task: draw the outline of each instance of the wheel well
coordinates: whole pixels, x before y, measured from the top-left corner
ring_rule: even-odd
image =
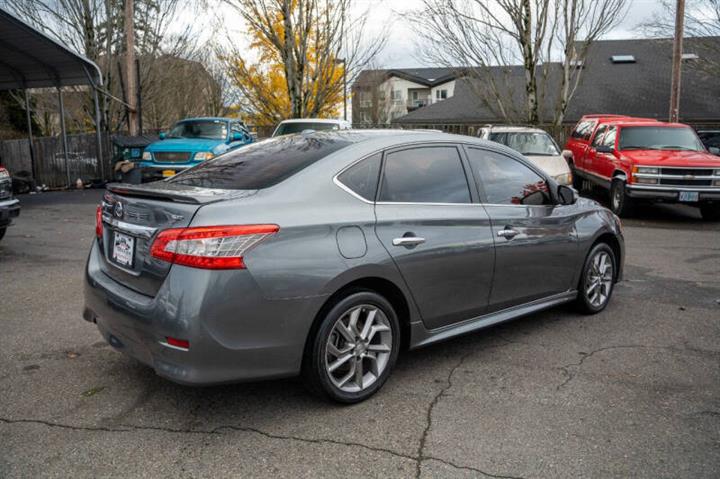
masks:
[[[622,260],[621,253],[621,248],[619,243],[616,237],[611,233],[603,233],[597,238],[593,244],[590,249],[591,249],[600,243],[606,243],[611,249],[615,258],[617,264],[614,273],[615,276],[614,281],[617,281],[620,270],[620,264]]]
[[[627,176],[625,172],[621,170],[616,170],[613,172],[612,179],[613,180],[618,179],[626,181],[627,180]]]
[[[409,344],[410,336],[410,312],[408,302],[400,288],[390,281],[386,279],[377,277],[367,277],[352,281],[339,289],[328,298],[318,312],[314,320],[305,342],[305,351],[308,352],[308,348],[325,314],[339,301],[354,290],[370,290],[382,296],[389,301],[397,315],[400,326],[401,342],[401,348],[406,349]]]

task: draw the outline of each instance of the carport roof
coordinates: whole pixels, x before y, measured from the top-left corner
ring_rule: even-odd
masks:
[[[73,52],[69,49],[6,11],[0,9],[0,90],[51,87],[88,84],[99,85],[103,82],[99,69],[96,64],[84,57]]]

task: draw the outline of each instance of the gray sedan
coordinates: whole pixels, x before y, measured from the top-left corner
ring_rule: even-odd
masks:
[[[84,319],[94,322],[112,347],[152,367],[161,376],[183,384],[210,384],[302,374],[311,389],[334,400],[348,403],[360,401],[375,393],[389,377],[401,348],[416,348],[572,301],[585,314],[603,311],[622,272],[624,245],[619,221],[610,211],[556,183],[518,153],[499,144],[468,137],[429,132],[348,130],[299,134],[270,139],[220,156],[163,181],[141,185],[110,185],[97,211],[96,234],[87,263]]]

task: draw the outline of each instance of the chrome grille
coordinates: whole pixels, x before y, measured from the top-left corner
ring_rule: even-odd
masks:
[[[159,162],[177,162],[175,163],[183,162],[187,162],[190,157],[190,152],[154,152],[153,155],[155,160]]]

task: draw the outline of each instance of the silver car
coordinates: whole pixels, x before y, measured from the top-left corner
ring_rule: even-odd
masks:
[[[140,185],[111,184],[97,212],[96,235],[87,261],[84,318],[95,323],[110,345],[152,367],[158,375],[182,384],[207,384],[302,375],[313,390],[342,403],[359,402],[376,392],[387,379],[402,348],[417,348],[571,301],[586,313],[603,311],[622,272],[624,244],[619,221],[611,212],[590,200],[579,198],[571,188],[560,186],[515,151],[498,144],[468,137],[428,132],[350,130],[289,135],[260,142],[220,156],[163,181]]]

